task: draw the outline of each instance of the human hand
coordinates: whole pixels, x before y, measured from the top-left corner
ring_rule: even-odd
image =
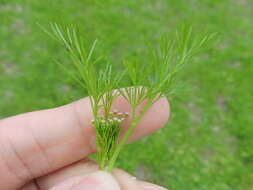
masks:
[[[91,154],[96,152],[95,133],[91,123],[92,117],[92,113],[90,103],[88,97],[64,106],[52,109],[27,113],[0,120],[0,184],[1,190],[87,190],[163,190],[164,188],[148,183],[137,180],[127,173],[119,169],[114,169],[113,173],[111,174],[105,172],[99,171],[96,163],[85,158]],[[134,141],[155,131],[161,127],[167,122],[169,115],[169,106],[166,99],[162,98],[149,109],[138,125],[129,141]],[[118,97],[113,104],[113,108],[125,112],[130,112],[130,106],[122,97]],[[126,128],[131,117],[123,123],[123,133]]]

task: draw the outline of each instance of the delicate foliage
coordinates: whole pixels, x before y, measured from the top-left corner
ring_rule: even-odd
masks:
[[[87,91],[89,95],[93,113],[94,119],[93,125],[95,125],[96,133],[97,145],[99,156],[99,164],[101,169],[105,169],[105,167],[110,159],[116,146],[116,142],[120,131],[120,124],[123,118],[112,118],[113,115],[110,112],[113,101],[119,94],[119,93],[113,89],[118,88],[119,83],[124,74],[124,72],[120,74],[114,74],[112,70],[112,66],[109,62],[104,69],[101,69],[96,65],[101,58],[94,58],[94,51],[97,43],[96,39],[89,50],[87,52],[84,41],[78,33],[76,28],[72,26],[68,27],[61,26],[55,23],[51,23],[51,30],[49,31],[43,27],[43,30],[60,43],[67,51],[69,55],[73,62],[74,67],[76,71],[75,73],[69,72],[66,65],[60,64],[66,72],[68,72],[77,82],[82,87]],[[103,110],[103,114],[99,110]]]
[[[85,45],[84,40],[77,31],[76,27],[72,26],[68,27],[60,25],[55,23],[50,23],[51,29],[50,31],[42,27],[42,29],[54,39],[58,41],[67,51],[69,55],[73,62],[76,71],[75,73],[69,72],[67,68],[62,64],[60,64],[66,72],[70,74],[78,84],[86,90],[90,96],[93,110],[94,117],[98,117],[99,108],[104,107],[105,115],[109,114],[110,109],[114,98],[118,97],[118,93],[112,91],[118,87],[120,81],[124,74],[125,73],[117,74],[112,73],[112,67],[111,63],[107,63],[105,69],[101,69],[96,65],[102,57],[94,58],[94,52],[97,42],[97,40],[94,41],[89,51],[88,52]]]
[[[124,61],[125,72],[112,73],[112,64],[108,61],[105,68],[101,69],[97,64],[101,58],[94,58],[94,51],[97,43],[96,39],[88,52],[83,39],[78,33],[75,27],[69,27],[61,26],[55,23],[51,23],[51,30],[49,31],[43,28],[43,30],[65,47],[73,62],[73,64],[77,72],[74,74],[70,73],[73,78],[88,92],[91,101],[94,119],[93,123],[96,131],[96,138],[98,153],[98,157],[100,168],[104,170],[112,171],[118,156],[120,152],[133,132],[138,123],[148,109],[157,101],[162,97],[166,97],[174,91],[173,86],[175,82],[175,75],[193,55],[197,53],[203,46],[207,42],[214,36],[212,35],[201,37],[192,35],[192,29],[189,27],[183,27],[176,31],[175,36],[163,36],[159,42],[159,48],[151,51],[154,55],[152,60],[145,64],[141,64],[136,61]],[[115,111],[111,112],[112,104],[115,98],[120,95],[127,100],[131,106],[131,122],[128,129],[121,140],[117,140],[121,129],[120,125],[124,119],[129,115]],[[129,80],[129,86],[125,87],[121,86],[121,80],[125,75],[126,72]],[[145,101],[145,105],[140,113],[137,113],[137,107]],[[104,110],[102,115],[100,110]],[[69,71],[63,66],[67,72]]]
[[[191,27],[183,26],[176,31],[174,35],[161,36],[159,43],[159,48],[154,50],[150,50],[153,56],[153,60],[145,64],[137,63],[137,61],[125,61],[125,64],[127,71],[128,76],[134,89],[129,90],[129,92],[135,94],[137,93],[142,95],[144,94],[147,96],[143,97],[155,102],[162,96],[167,96],[173,93],[174,89],[172,89],[174,85],[175,81],[175,76],[194,54],[198,53],[203,47],[206,43],[212,39],[214,35],[207,35],[202,37],[198,36],[193,36]],[[131,97],[133,96],[127,93],[129,102],[132,102]],[[141,91],[139,89],[140,86],[144,86],[146,88]],[[125,94],[122,90],[122,95]],[[141,101],[137,102],[141,104]]]
[[[120,90],[120,94],[129,102],[132,107],[132,121],[127,132],[120,142],[111,160],[110,166],[113,166],[121,149],[123,148],[126,143],[127,139],[131,136],[140,119],[144,116],[145,112],[157,101],[161,98],[172,94],[174,90],[173,86],[175,82],[175,74],[184,66],[187,61],[203,47],[203,45],[213,38],[214,35],[209,35],[201,37],[194,37],[192,34],[192,28],[185,26],[176,31],[175,35],[171,37],[167,36],[163,36],[160,40],[158,50],[153,51],[154,59],[146,64],[141,64],[136,61],[124,61],[127,72],[127,74],[130,80],[131,87],[125,88]],[[139,115],[136,111],[137,107],[146,100],[145,106],[142,109],[141,113]]]

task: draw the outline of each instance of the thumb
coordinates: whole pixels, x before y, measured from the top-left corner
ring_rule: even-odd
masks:
[[[120,186],[114,177],[110,174],[106,172],[101,171],[97,171],[89,175],[80,177],[76,177],[68,180],[57,186],[50,189],[51,190],[121,190]]]

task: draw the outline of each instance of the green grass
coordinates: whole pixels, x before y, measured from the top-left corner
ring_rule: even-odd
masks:
[[[152,136],[128,146],[122,154],[118,166],[127,170],[141,178],[163,185],[172,190],[253,190],[253,77],[252,53],[253,41],[253,30],[252,26],[253,8],[253,2],[249,0],[205,0],[199,1],[189,0],[108,0],[104,3],[90,0],[77,0],[73,1],[65,0],[44,1],[22,0],[0,0],[0,118],[24,112],[53,107],[67,103],[85,96],[85,92],[81,91],[72,80],[53,63],[52,58],[57,57],[67,61],[65,52],[36,26],[36,22],[43,24],[53,21],[68,23],[77,23],[90,44],[94,39],[99,38],[99,53],[107,53],[112,61],[119,65],[121,58],[136,52],[146,54],[141,58],[144,65],[149,59],[146,49],[146,42],[154,42],[160,34],[173,29],[178,25],[184,23],[190,24],[199,32],[206,30],[210,32],[218,32],[220,42],[211,49],[194,58],[192,62],[183,71],[180,76],[185,86],[171,101],[172,116],[169,125]]]

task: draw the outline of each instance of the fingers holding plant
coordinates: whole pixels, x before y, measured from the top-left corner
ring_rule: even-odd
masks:
[[[48,182],[53,179],[53,175],[58,175],[63,167],[71,168],[71,164],[97,151],[98,157],[98,167],[87,172],[85,176],[74,177],[77,175],[70,176],[64,172],[71,179],[63,182],[66,188],[84,189],[81,184],[86,185],[86,189],[91,189],[91,184],[95,188],[94,183],[98,184],[104,180],[103,185],[108,189],[148,189],[159,190],[158,186],[135,180],[119,170],[114,170],[115,163],[126,143],[146,135],[164,125],[168,119],[169,107],[167,99],[175,90],[175,75],[185,64],[192,55],[199,51],[205,42],[209,41],[212,36],[192,37],[192,32],[190,28],[184,28],[175,34],[174,38],[160,38],[159,47],[152,50],[153,58],[144,64],[138,64],[138,61],[124,61],[124,68],[115,69],[112,63],[105,60],[95,54],[96,39],[88,50],[83,39],[79,34],[75,27],[67,27],[52,23],[50,32],[44,30],[65,48],[74,64],[60,64],[67,73],[85,90],[89,97],[71,104],[57,108],[24,114],[9,118],[0,121],[0,173],[2,177],[0,184],[3,189],[17,189],[24,185],[26,190],[31,187],[35,188],[36,184],[31,181]],[[93,136],[96,136],[95,142]]]
[[[60,107],[27,113],[0,120],[0,173],[1,177],[0,184],[3,190],[16,190],[28,183],[23,190],[28,190],[30,186],[34,187],[36,185],[30,182],[42,176],[47,176],[47,180],[43,182],[48,183],[53,180],[53,176],[59,174],[62,169],[69,168],[71,164],[83,159],[91,154],[96,153],[95,130],[91,123],[93,117],[92,114],[90,99],[88,97]],[[148,110],[135,129],[129,141],[136,140],[151,133],[160,128],[166,123],[169,114],[168,109],[168,103],[166,99],[160,99]],[[115,109],[131,113],[131,107],[123,97],[120,96],[115,99],[112,106],[112,110]],[[132,119],[129,116],[122,125],[122,135],[123,135]],[[94,171],[93,168],[98,169],[98,167],[90,164],[88,169],[84,171]],[[84,169],[81,163],[79,171]],[[69,169],[66,173],[72,173]],[[29,171],[32,171],[32,177]]]

